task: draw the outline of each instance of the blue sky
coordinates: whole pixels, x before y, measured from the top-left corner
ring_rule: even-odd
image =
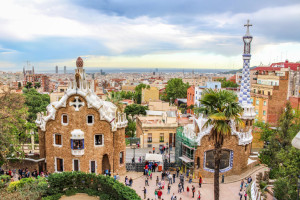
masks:
[[[236,69],[242,67],[242,37],[246,31],[243,26],[249,18],[253,26],[250,31],[253,36],[251,65],[258,65],[262,63],[266,65],[272,62],[288,59],[293,62],[300,61],[300,0],[266,0],[262,1],[214,0],[210,1],[198,0],[102,0],[54,0],[50,1],[42,0],[2,0],[0,10],[0,70],[21,70],[28,59],[37,71],[44,71],[57,65],[61,67],[65,65],[69,68],[74,67],[76,58],[81,55],[85,60],[85,67],[132,67],[155,68],[167,67],[180,68],[219,68]]]

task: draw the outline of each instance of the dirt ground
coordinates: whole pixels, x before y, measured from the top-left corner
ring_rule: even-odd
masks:
[[[78,194],[71,196],[62,196],[60,200],[99,200],[99,197],[91,196],[90,196],[87,194],[82,193],[78,193]]]

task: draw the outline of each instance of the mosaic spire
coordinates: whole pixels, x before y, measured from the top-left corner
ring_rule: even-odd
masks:
[[[251,35],[250,36],[249,27],[253,25],[249,23],[249,21],[248,19],[247,24],[243,25],[248,28],[247,29],[245,36],[243,36],[244,47],[243,62],[242,78],[239,96],[239,103],[241,103],[243,105],[251,105],[250,90],[250,62],[251,56],[250,51],[251,53],[251,42],[253,37]]]

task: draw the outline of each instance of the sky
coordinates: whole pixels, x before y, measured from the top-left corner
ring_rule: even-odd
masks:
[[[248,19],[253,26],[249,30],[253,37],[251,66],[266,65],[287,59],[292,62],[300,62],[300,0],[251,0],[246,1],[234,0],[129,0],[28,0],[0,0],[0,70],[20,71],[29,63],[29,69],[33,65],[36,71],[54,70],[57,64],[62,71],[64,65],[69,69],[75,67],[75,62],[78,55],[83,58],[86,67],[104,68],[193,68],[238,69],[242,67],[243,42],[242,37],[246,32],[244,25]]]

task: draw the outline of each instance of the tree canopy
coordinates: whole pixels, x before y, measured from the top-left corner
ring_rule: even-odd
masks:
[[[224,88],[236,88],[240,86],[236,83],[229,81],[226,80],[226,78],[220,79],[222,78],[216,80],[220,82],[221,82],[221,87]]]
[[[5,163],[8,157],[14,158],[12,157],[21,157],[23,153],[20,148],[19,142],[22,138],[27,128],[28,129],[26,121],[27,115],[27,109],[24,105],[25,99],[22,95],[14,93],[10,93],[10,91],[1,94],[0,99],[0,128],[1,132],[0,137],[0,166]]]
[[[29,115],[27,120],[32,123],[34,123],[36,119],[37,113],[46,111],[46,107],[50,104],[50,98],[48,94],[41,94],[37,92],[34,88],[29,88],[31,89],[25,89],[23,90],[25,98],[25,104],[28,108]]]
[[[271,129],[269,125],[258,121],[255,125],[261,132],[261,139],[266,143],[265,148],[261,150],[259,157],[262,163],[266,164],[270,169],[270,178],[275,179],[274,188],[275,198],[283,200],[289,200],[296,199],[297,191],[297,178],[300,173],[300,150],[296,149],[291,145],[291,141],[294,137],[300,130],[300,120],[298,115],[293,113],[292,107],[288,101],[284,112],[279,120],[278,125],[275,129]]]
[[[170,79],[167,83],[165,92],[166,94],[166,99],[163,100],[171,101],[170,100],[171,98],[173,103],[177,98],[186,98],[187,96],[187,89],[190,87],[188,83],[183,83],[182,79],[178,78],[172,78],[174,79]]]
[[[148,108],[147,106],[143,106],[138,104],[133,104],[126,106],[126,107],[124,111],[126,113],[127,117],[131,116],[132,119],[135,115],[146,115],[146,111]]]

